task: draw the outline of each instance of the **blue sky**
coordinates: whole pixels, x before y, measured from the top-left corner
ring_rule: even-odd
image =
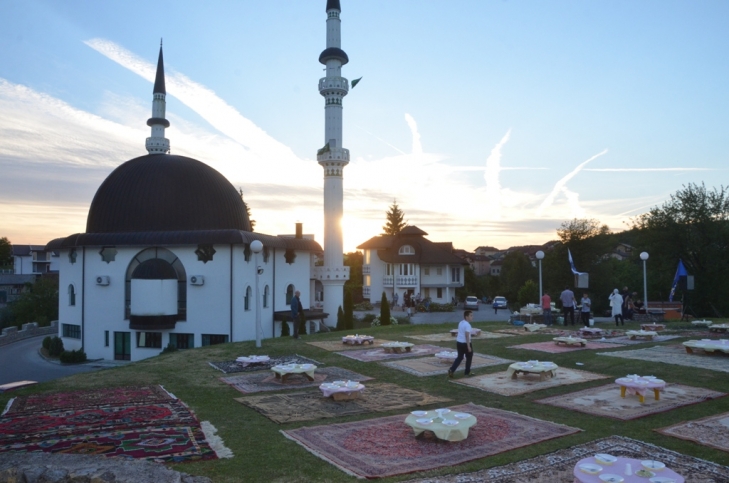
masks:
[[[725,53],[729,44],[729,3],[721,1],[548,1],[342,0],[342,46],[351,60],[342,71],[348,79],[364,78],[344,100],[344,142],[353,160],[345,170],[345,251],[379,233],[388,207],[395,197],[410,223],[422,227],[433,241],[453,241],[458,248],[542,243],[554,238],[561,222],[576,217],[595,218],[620,232],[631,218],[665,201],[687,182],[704,183],[709,187],[729,184],[729,66]],[[114,167],[143,153],[151,113],[152,69],[163,36],[168,85],[167,109],[172,152],[205,161],[243,189],[259,231],[270,234],[292,233],[296,221],[322,241],[322,168],[315,163],[316,150],[324,144],[323,102],[316,85],[325,72],[316,59],[325,46],[325,0],[196,2],[188,1],[4,1],[0,6],[0,233],[15,243],[46,243],[49,239],[84,231],[88,207],[98,186]]]

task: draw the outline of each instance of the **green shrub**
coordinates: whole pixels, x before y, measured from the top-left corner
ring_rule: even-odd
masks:
[[[361,320],[363,323],[368,324],[372,322],[375,318],[378,318],[373,314],[364,314]]]
[[[399,320],[394,317],[390,317],[389,321],[385,324],[381,324],[381,317],[378,316],[373,319],[371,323],[371,327],[376,327],[382,325],[398,325],[398,321]]]
[[[431,302],[427,310],[426,309],[425,305],[421,303],[416,307],[419,312],[453,312],[456,308],[451,304],[440,304]]]
[[[87,358],[85,352],[81,349],[78,350],[66,351],[65,350],[60,353],[59,358],[60,362],[65,363],[79,363],[86,362]]]
[[[299,312],[298,317],[298,321],[299,327],[298,331],[299,335],[304,335],[308,332],[306,332],[307,327],[306,326],[306,318],[304,313],[303,310]]]
[[[397,325],[410,324],[410,320],[409,318],[405,316],[400,316],[402,317],[395,317],[395,319],[397,322],[398,323],[393,323],[393,325]]]
[[[54,336],[51,340],[49,344],[48,352],[51,357],[59,357],[64,350],[63,342],[61,338]]]
[[[171,342],[169,342],[167,346],[163,349],[162,354],[175,352],[178,350],[176,346]]]
[[[344,320],[346,329],[350,330],[354,328],[353,305],[353,299],[352,294],[348,289],[344,293]]]
[[[388,325],[391,318],[390,307],[385,293],[383,290],[381,300],[381,310],[379,320],[383,321],[383,325]]]
[[[346,324],[344,318],[344,312],[342,308],[342,306],[339,306],[337,314],[337,321],[336,330],[338,331],[342,331],[346,329]]]
[[[354,310],[358,311],[362,311],[371,310],[375,307],[368,301],[364,301],[360,303],[355,305],[354,306]]]
[[[281,337],[291,336],[290,335],[290,329],[287,321],[283,320],[281,323]]]
[[[43,339],[42,343],[42,347],[47,351],[49,351],[52,338],[51,336],[47,336]]]

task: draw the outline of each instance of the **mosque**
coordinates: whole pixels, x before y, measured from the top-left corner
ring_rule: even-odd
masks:
[[[165,347],[188,348],[228,342],[256,340],[278,336],[293,293],[300,290],[304,308],[321,305],[319,314],[307,313],[310,319],[324,319],[342,306],[344,285],[350,270],[344,266],[341,221],[343,213],[343,169],[349,162],[349,151],[342,147],[342,98],[349,92],[348,80],[341,76],[341,67],[349,61],[341,46],[339,0],[326,0],[326,47],[318,59],[326,68],[326,76],[319,81],[319,92],[325,99],[325,146],[317,152],[317,160],[324,170],[324,247],[302,235],[302,226],[297,223],[295,236],[274,236],[253,232],[245,205],[238,191],[223,175],[199,160],[172,154],[164,131],[170,124],[166,117],[166,95],[163,54],[161,45],[153,91],[152,117],[146,121],[152,132],[145,142],[148,154],[130,160],[117,167],[98,188],[88,212],[86,232],[52,240],[45,249],[59,253],[59,334],[66,350],[83,349],[90,359],[141,360],[159,354]],[[331,314],[326,321],[333,326]]]

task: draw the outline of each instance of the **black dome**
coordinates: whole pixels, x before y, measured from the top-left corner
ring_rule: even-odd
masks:
[[[243,202],[238,192],[226,178],[214,169],[199,161],[188,157],[166,154],[145,155],[128,161],[115,169],[100,186],[95,195],[88,213],[86,233],[113,233],[154,231],[213,230],[229,229],[251,231],[250,222]]]

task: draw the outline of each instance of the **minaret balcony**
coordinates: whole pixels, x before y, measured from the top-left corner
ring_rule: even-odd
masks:
[[[341,148],[325,147],[317,152],[317,161],[324,167],[328,166],[335,167],[342,167],[348,163],[350,158],[349,149]]]
[[[347,79],[343,77],[335,76],[330,77],[325,77],[320,79],[319,84],[319,91],[322,96],[332,93],[338,93],[343,96],[347,95],[349,88],[349,83]]]
[[[350,267],[344,266],[336,267],[318,266],[313,268],[312,273],[312,278],[321,281],[328,281],[337,280],[344,281],[349,280],[350,272]]]

